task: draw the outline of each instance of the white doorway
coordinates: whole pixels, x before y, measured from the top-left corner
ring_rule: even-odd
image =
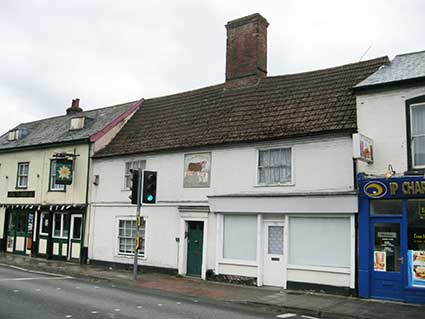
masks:
[[[283,287],[285,286],[284,282],[286,277],[286,271],[284,257],[284,223],[282,222],[265,221],[263,224],[264,244],[264,254],[263,259],[264,263],[263,274],[263,285],[270,286]]]
[[[70,229],[69,244],[70,249],[69,250],[68,260],[79,260],[80,258],[81,242],[82,230],[82,226],[83,218],[82,214],[72,214],[71,217]]]

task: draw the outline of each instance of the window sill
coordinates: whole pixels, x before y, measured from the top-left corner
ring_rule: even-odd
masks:
[[[59,190],[49,189],[48,192],[61,192],[65,193],[67,191],[65,190]]]
[[[22,186],[22,187],[16,186],[15,189],[18,190],[27,190],[28,188],[28,186],[24,186],[26,187]]]
[[[69,240],[69,238],[67,237],[62,237],[52,236],[53,239],[65,240]]]
[[[114,256],[128,259],[134,259],[134,254],[128,253],[119,253]],[[142,260],[146,260],[147,259],[145,255],[143,254],[144,255],[139,254],[138,259]]]
[[[217,262],[220,264],[234,265],[249,266],[254,267],[258,267],[258,263],[255,261],[244,260],[226,259],[221,259]]]
[[[289,183],[284,183],[268,184],[257,184],[253,186],[257,188],[264,187],[280,187],[295,186],[295,183],[291,182],[287,182]]]
[[[416,175],[420,176],[425,174],[425,168],[416,168],[418,169],[412,168],[414,169],[409,169],[409,170],[404,172],[404,175],[408,175],[413,176],[411,175],[415,176]]]

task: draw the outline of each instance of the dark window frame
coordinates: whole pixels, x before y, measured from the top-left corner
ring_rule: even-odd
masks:
[[[406,126],[407,148],[408,171],[408,173],[413,174],[417,173],[418,174],[424,174],[425,172],[425,167],[417,168],[413,167],[412,141],[411,126],[412,126],[411,121],[411,106],[415,104],[420,104],[425,103],[425,95],[421,95],[410,99],[405,100],[406,110]]]

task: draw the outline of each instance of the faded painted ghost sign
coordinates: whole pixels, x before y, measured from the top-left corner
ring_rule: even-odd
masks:
[[[211,155],[210,151],[205,153],[199,153],[185,154],[184,161],[184,188],[209,187],[210,185],[211,161]]]

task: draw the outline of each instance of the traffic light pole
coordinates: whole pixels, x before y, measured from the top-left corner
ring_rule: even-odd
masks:
[[[137,280],[138,270],[138,254],[141,244],[140,232],[141,220],[141,197],[142,179],[143,173],[142,175],[142,171],[139,167],[138,172],[138,187],[137,200],[136,221],[136,233],[135,244],[134,255],[133,276],[133,280]]]

